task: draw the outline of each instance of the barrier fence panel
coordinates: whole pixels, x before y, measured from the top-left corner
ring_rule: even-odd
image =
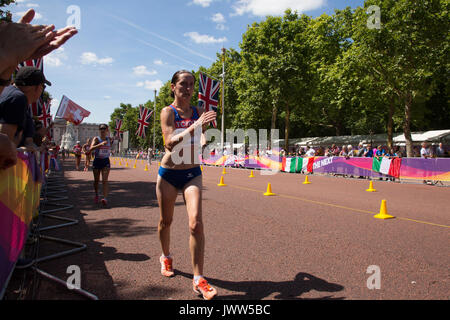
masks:
[[[41,232],[78,224],[78,220],[49,214],[73,209],[73,205],[61,203],[60,201],[69,199],[65,196],[60,196],[61,193],[67,193],[64,182],[64,177],[61,172],[49,171],[48,158],[43,154],[39,156],[40,162],[39,166],[34,154],[20,153],[18,155],[18,161],[16,165],[6,170],[0,171],[0,301],[3,297],[10,279],[15,268],[20,269],[30,269],[36,274],[58,283],[65,285],[64,281],[38,268],[37,263],[77,253],[86,249],[85,244],[65,239],[57,238],[41,234]],[[42,257],[38,257],[39,240],[44,240],[66,245],[74,248],[55,253]],[[25,264],[18,265],[17,262],[24,249],[27,239],[33,240],[35,248],[32,255]],[[44,227],[40,227],[43,218],[48,218],[65,222],[61,224]],[[90,299],[99,300],[96,296],[80,288],[74,288],[73,291]],[[53,168],[59,170],[60,166],[57,165]],[[47,171],[46,175],[41,173]]]
[[[433,158],[429,159],[411,158],[404,158],[400,170],[400,179],[431,180],[437,180],[449,182],[450,180],[450,159],[444,158]]]
[[[20,255],[24,247],[32,218],[37,214],[37,209],[39,205],[40,193],[42,182],[42,176],[39,169],[34,154],[18,153],[18,160],[16,165],[6,170],[0,171],[0,294],[1,299],[8,283],[9,278]]]
[[[450,158],[432,158],[428,159],[418,158],[400,158],[380,160],[378,166],[374,164],[375,158],[349,157],[312,157],[308,158],[298,157],[281,157],[277,155],[265,156],[251,156],[239,157],[235,155],[213,155],[206,159],[202,160],[203,164],[217,166],[230,166],[264,170],[275,169],[286,172],[297,172],[327,174],[339,174],[353,176],[357,177],[361,176],[374,178],[385,177],[394,177],[404,180],[430,180],[450,182]]]

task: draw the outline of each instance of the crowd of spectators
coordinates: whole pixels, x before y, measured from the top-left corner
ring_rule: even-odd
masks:
[[[290,157],[298,156],[303,157],[320,156],[333,157],[337,156],[344,157],[379,157],[383,156],[390,157],[406,157],[406,151],[404,147],[396,146],[389,148],[387,146],[379,145],[375,147],[370,143],[365,144],[361,143],[356,147],[350,145],[343,145],[340,149],[335,143],[328,147],[318,146],[312,146],[300,147],[294,152],[286,152],[283,148],[280,155]],[[442,142],[433,148],[428,142],[422,142],[421,147],[417,146],[413,146],[414,155],[415,157],[430,158],[444,158],[449,156],[449,151],[447,151]]]
[[[46,130],[39,121],[31,116],[29,105],[37,101],[43,92],[46,85],[52,85],[45,77],[41,70],[33,67],[21,67],[13,80],[13,74],[20,63],[29,60],[41,58],[63,45],[68,40],[78,32],[74,27],[66,27],[56,31],[54,25],[30,25],[35,15],[35,11],[30,8],[18,22],[0,20],[0,151],[0,170],[6,169],[17,164],[17,150],[22,151],[37,152],[45,150],[52,150],[53,145],[46,137]]]

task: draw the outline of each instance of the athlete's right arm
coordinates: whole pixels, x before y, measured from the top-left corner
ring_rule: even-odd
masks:
[[[92,143],[90,147],[90,152],[92,152],[94,150],[107,143],[107,141],[103,141],[103,142],[98,144],[97,145],[98,141],[97,137],[95,137],[92,142]]]
[[[170,151],[172,151],[173,147],[182,140],[178,141],[179,137],[177,137],[178,135],[174,137],[173,136],[174,131],[175,131],[174,119],[174,114],[170,108],[171,107],[167,107],[162,109],[160,117],[161,121],[161,128],[163,136],[164,146]]]
[[[213,121],[216,117],[216,113],[213,111],[202,113],[198,120],[194,122],[195,123],[182,132],[174,136],[173,134],[175,130],[174,121],[174,114],[170,107],[165,107],[161,112],[161,127],[166,148],[170,151],[187,136],[192,136],[197,128]]]

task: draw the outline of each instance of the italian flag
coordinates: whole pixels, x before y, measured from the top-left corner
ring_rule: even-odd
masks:
[[[307,172],[312,173],[313,173],[313,166],[315,158],[316,157],[310,157],[309,159],[308,157],[307,166]]]
[[[373,158],[372,169],[373,171],[381,173],[387,175],[393,176],[398,178],[400,175],[401,158],[397,158],[391,159],[384,157],[379,159],[375,157]]]
[[[302,162],[303,159],[299,157],[295,157],[291,158],[283,158],[282,163],[282,171],[291,173],[300,172],[302,168]]]

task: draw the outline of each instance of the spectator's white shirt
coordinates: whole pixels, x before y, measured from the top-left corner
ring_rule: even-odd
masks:
[[[315,150],[312,148],[310,148],[306,153],[305,155],[308,157],[313,157],[315,154]]]
[[[431,157],[431,148],[422,148],[420,152],[422,158],[429,157]]]

